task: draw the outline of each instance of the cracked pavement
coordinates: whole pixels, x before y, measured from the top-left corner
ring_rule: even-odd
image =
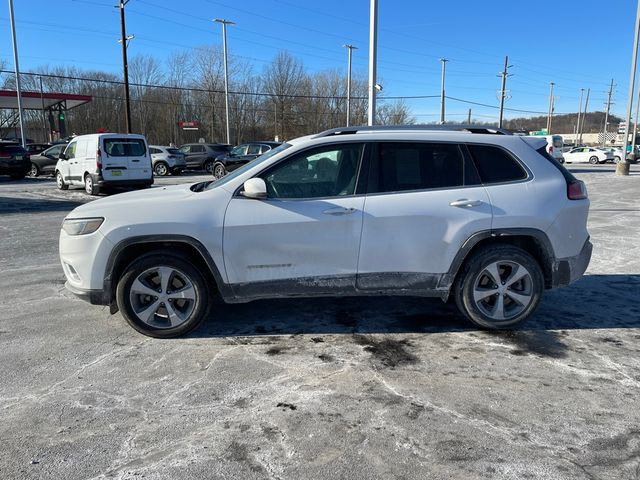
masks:
[[[203,326],[185,339],[159,340],[141,336],[105,308],[87,305],[66,292],[56,251],[60,221],[77,203],[89,200],[80,190],[59,193],[49,178],[14,182],[0,177],[0,293],[0,439],[0,477],[15,479],[149,478],[154,479],[300,479],[305,478],[384,479],[640,479],[640,307],[635,297],[640,285],[640,219],[638,166],[629,177],[615,177],[611,166],[571,168],[587,184],[592,202],[589,227],[595,252],[586,277],[569,288],[546,292],[536,316],[514,332],[484,333],[465,322],[452,306],[433,299],[394,298],[356,298],[275,300],[217,307]],[[157,183],[196,181],[196,177],[167,177]]]

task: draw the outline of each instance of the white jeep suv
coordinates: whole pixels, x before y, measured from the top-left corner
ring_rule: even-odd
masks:
[[[65,218],[60,235],[60,256],[69,290],[96,305],[110,305],[112,314],[119,310],[135,330],[154,337],[174,337],[194,329],[206,318],[215,297],[229,303],[277,297],[359,295],[403,295],[454,298],[461,312],[474,323],[484,328],[506,328],[529,317],[538,306],[544,289],[568,285],[582,276],[588,266],[592,248],[586,227],[589,203],[584,185],[546,152],[546,140],[513,135],[499,129],[458,126],[420,127],[355,127],[336,129],[287,142],[217,181],[160,188],[111,196],[76,208]]]

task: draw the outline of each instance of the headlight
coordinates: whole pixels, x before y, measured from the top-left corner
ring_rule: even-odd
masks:
[[[62,228],[67,234],[72,236],[89,234],[93,233],[100,227],[104,220],[101,216],[96,218],[67,219],[63,223]]]

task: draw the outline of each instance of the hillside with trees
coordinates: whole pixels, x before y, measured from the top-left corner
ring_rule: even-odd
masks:
[[[504,122],[505,127],[512,130],[533,131],[538,131],[547,127],[547,116],[536,116],[538,117],[520,118],[511,119]],[[577,113],[573,114],[554,115],[552,123],[552,132],[566,134],[575,132],[577,118]],[[588,112],[585,116],[583,133],[597,133],[602,132],[604,126],[605,112]],[[608,122],[609,122],[608,131],[617,131],[618,124],[624,119],[610,114]]]

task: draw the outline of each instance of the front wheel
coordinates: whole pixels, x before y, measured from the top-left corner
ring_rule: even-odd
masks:
[[[592,164],[598,164],[599,162],[599,160],[597,156],[593,156],[589,158],[589,163]]]
[[[141,258],[129,265],[117,285],[116,296],[117,305],[128,323],[136,330],[145,335],[158,338],[170,338],[182,335],[198,327],[207,315],[209,302],[209,294],[206,281],[202,274],[188,259],[169,252],[157,252]]]
[[[69,186],[64,181],[64,180],[62,175],[60,171],[56,172],[56,184],[58,189],[63,190],[68,190]]]
[[[476,253],[465,265],[457,277],[454,287],[455,300],[460,311],[474,324],[487,329],[501,329],[510,327],[527,319],[536,309],[541,299],[544,288],[544,280],[540,265],[528,252],[516,247],[504,245],[484,248]]]
[[[615,156],[614,158],[614,162],[615,164],[620,163],[621,159],[621,157],[619,156]]]

